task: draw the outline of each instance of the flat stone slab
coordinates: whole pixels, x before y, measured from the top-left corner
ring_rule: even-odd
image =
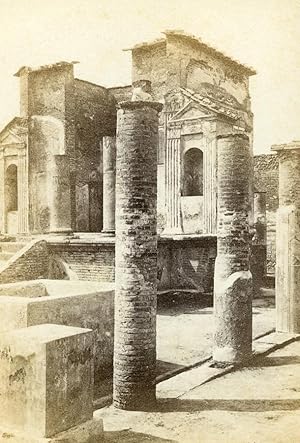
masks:
[[[183,396],[204,384],[235,370],[241,366],[230,365],[222,368],[212,366],[212,360],[210,360],[197,367],[182,372],[173,377],[158,383],[157,386],[157,398],[178,398]],[[253,357],[249,362],[250,364],[261,355],[271,352],[296,340],[300,340],[300,335],[295,334],[277,333],[271,333],[257,339],[253,342]],[[243,366],[247,368],[247,363]]]
[[[0,296],[28,297],[29,298],[52,296],[62,296],[86,294],[93,292],[112,291],[114,288],[114,284],[90,281],[80,281],[78,280],[74,281],[64,280],[40,279],[38,280],[33,280],[10,283],[0,285]]]
[[[256,343],[263,343],[275,345],[280,345],[289,341],[292,341],[298,338],[300,339],[300,335],[298,334],[282,333],[278,332],[274,332],[272,333],[264,336],[256,340]]]
[[[200,366],[190,370],[182,373],[165,381],[158,384],[157,387],[157,398],[177,398],[183,395],[187,392],[193,390],[195,386],[199,386],[219,376],[232,370],[233,366],[230,366],[225,369],[221,368],[211,367],[212,362],[210,361]]]
[[[98,417],[87,421],[84,423],[77,426],[73,427],[68,430],[58,434],[53,437],[49,438],[38,438],[29,435],[25,436],[19,433],[12,432],[8,431],[2,431],[0,428],[0,442],[7,443],[99,443],[104,442],[103,420]]]

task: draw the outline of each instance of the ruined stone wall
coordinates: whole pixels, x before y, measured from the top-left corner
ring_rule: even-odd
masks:
[[[250,109],[248,78],[236,68],[229,65],[221,59],[216,58],[215,54],[211,54],[208,49],[183,39],[173,36],[168,38],[168,56],[172,61],[169,76],[176,76],[182,86],[193,90],[200,93],[202,84],[209,84],[223,89],[226,93],[231,95],[246,109]],[[169,79],[168,84],[171,84],[171,79]]]
[[[164,42],[151,46],[132,50],[132,82],[140,80],[151,80],[151,85],[152,93],[155,100],[161,100],[167,91],[167,62],[168,64],[166,49],[166,43]]]
[[[276,251],[275,247],[276,233],[276,212],[278,208],[278,195],[279,175],[278,158],[276,154],[263,154],[261,155],[254,156],[254,186],[257,191],[266,192],[266,208],[267,230],[267,273],[274,274],[275,270]]]
[[[161,100],[166,93],[174,89],[181,87],[189,88],[196,92],[201,92],[203,84],[215,86],[227,93],[232,95],[245,109],[250,110],[249,85],[247,76],[221,59],[204,46],[185,38],[173,35],[168,35],[166,40],[160,43],[154,45],[133,49],[132,54],[132,76],[133,82],[137,80],[144,79],[150,80],[152,84],[152,91],[155,99]]]
[[[75,137],[74,114],[73,73],[73,65],[68,65],[59,68],[45,69],[29,72],[27,82],[21,82],[21,96],[26,96],[26,90],[22,90],[22,87],[27,88],[29,126],[28,131],[29,163],[29,226],[32,233],[48,232],[50,228],[50,221],[52,182],[52,172],[48,170],[54,155],[66,156],[65,175],[68,175],[68,182],[64,192],[66,200],[70,200],[71,185],[69,179],[72,173],[72,167],[74,159]]]
[[[102,203],[103,199],[102,192],[103,175],[102,152],[102,137],[106,135],[114,135],[116,124],[116,102],[113,96],[104,88],[75,78],[74,86],[75,88],[75,110],[76,132],[76,147],[75,176],[74,178],[76,186],[76,218],[75,229],[78,231],[90,231],[99,232],[102,228]]]

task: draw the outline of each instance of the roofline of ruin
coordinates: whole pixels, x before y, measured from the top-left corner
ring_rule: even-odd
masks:
[[[166,43],[166,39],[168,36],[172,36],[189,40],[201,46],[219,58],[228,63],[237,67],[238,69],[243,71],[249,76],[255,75],[257,72],[251,67],[243,64],[220,51],[204,42],[199,38],[191,34],[185,32],[181,30],[167,30],[162,32],[166,37],[166,38],[155,39],[155,40],[148,42],[143,42],[135,45],[131,48],[124,49],[124,51],[132,51],[138,49],[147,49],[156,45]]]

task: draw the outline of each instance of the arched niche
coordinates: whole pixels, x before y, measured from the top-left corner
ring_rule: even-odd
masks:
[[[9,234],[16,234],[18,227],[18,169],[16,164],[10,164],[7,168],[5,172],[5,220],[6,232]]]
[[[14,164],[12,164],[7,167],[5,177],[5,193],[6,211],[9,212],[17,211],[18,209],[18,191],[17,166]]]
[[[198,148],[190,148],[184,153],[183,164],[183,171],[182,192],[182,196],[203,196],[203,152]]]

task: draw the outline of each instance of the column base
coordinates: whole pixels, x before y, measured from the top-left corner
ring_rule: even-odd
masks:
[[[69,228],[58,228],[54,229],[50,229],[49,231],[49,234],[69,234],[73,233],[73,230]]]
[[[238,364],[239,364],[243,363],[251,359],[252,355],[252,346],[247,350],[237,350],[233,348],[228,346],[229,347],[221,347],[223,348],[218,347],[213,349],[213,361],[217,363]]]
[[[115,235],[115,230],[112,230],[106,229],[101,231],[101,235],[109,237],[114,237]]]
[[[184,234],[184,233],[181,227],[174,227],[170,228],[165,228],[161,234],[163,236],[181,235]]]

